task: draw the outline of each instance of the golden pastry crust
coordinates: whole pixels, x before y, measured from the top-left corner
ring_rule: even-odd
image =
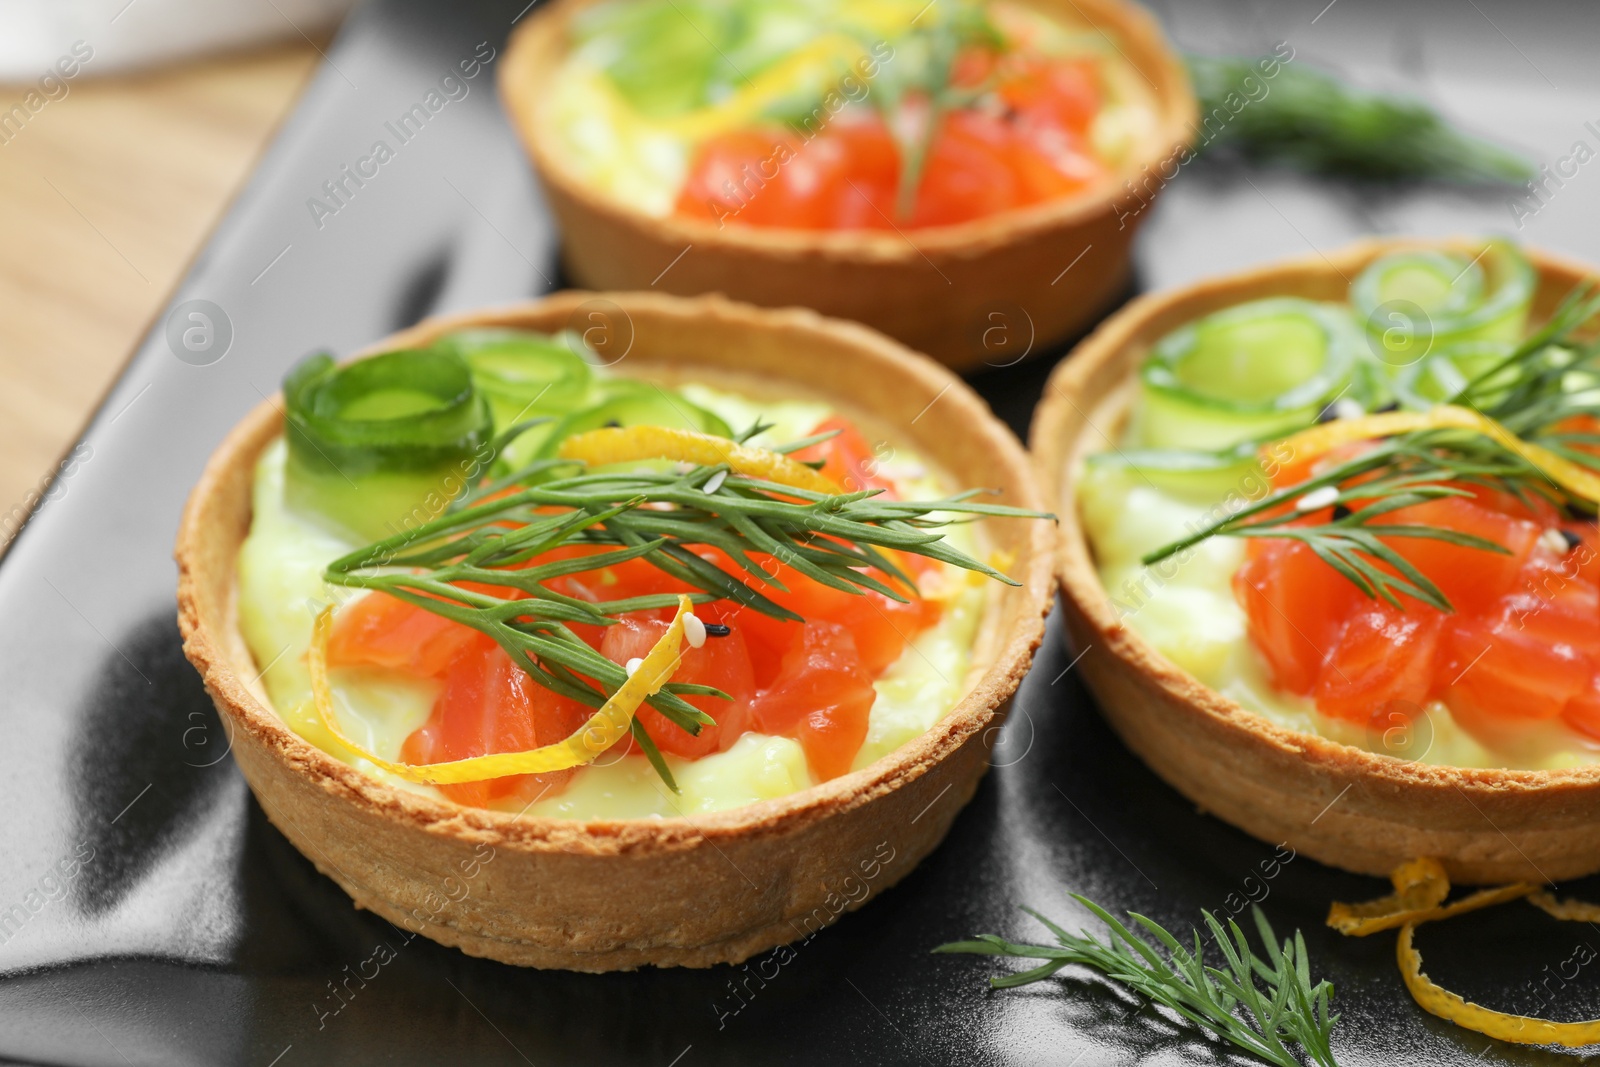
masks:
[[[985,739],[1000,722],[1040,640],[1052,590],[1053,532],[1047,522],[985,522],[985,538],[1015,558],[1008,569],[1021,587],[994,587],[965,697],[930,730],[867,768],[782,798],[694,818],[580,822],[475,809],[392,787],[320,751],[289,729],[266,701],[236,622],[236,559],[250,524],[254,464],[283,426],[277,403],[269,400],[237,426],[211,458],[185,509],[177,548],[179,617],[185,645],[229,729],[237,763],[273,824],[362,907],[466,952],[515,964],[588,971],[733,962],[809,934],[903,877],[940,841],[988,766]],[[596,314],[626,338],[628,351],[615,368],[660,380],[686,378],[819,397],[847,415],[887,427],[964,485],[1001,485],[1000,501],[1032,509],[1042,506],[1024,451],[978,397],[948,372],[868,329],[799,310],[764,311],[712,297],[684,299],[653,294],[562,293],[530,304],[428,321],[379,343],[373,351],[426,343],[446,332],[480,325],[546,330],[597,328]]]
[[[1401,862],[1420,856],[1439,857],[1454,882],[1554,881],[1600,871],[1600,766],[1546,771],[1456,768],[1405,761],[1285,728],[1213,691],[1168,660],[1121,620],[1099,578],[1076,508],[1076,481],[1083,455],[1106,447],[1125,413],[1137,368],[1153,342],[1184,323],[1239,302],[1280,295],[1343,301],[1350,283],[1372,259],[1404,247],[1438,247],[1441,242],[1372,240],[1329,254],[1280,263],[1141,298],[1099,327],[1054,373],[1032,424],[1030,445],[1046,496],[1060,516],[1057,566],[1069,638],[1077,648],[1095,646],[1078,667],[1115,731],[1153,770],[1203,809],[1272,844],[1283,842],[1317,860],[1358,872],[1384,876]],[[1529,250],[1540,279],[1533,320],[1545,319],[1576,283],[1595,279],[1594,269]],[[1482,243],[1450,242],[1473,254]]]
[[[513,36],[497,72],[503,103],[540,179],[562,231],[565,263],[576,283],[597,289],[657,289],[685,295],[714,292],[767,307],[803,305],[831,315],[866,323],[960,370],[1014,362],[1023,343],[1037,352],[1089,325],[1127,287],[1130,245],[1151,195],[1163,182],[1154,175],[1189,143],[1198,112],[1185,68],[1151,15],[1126,0],[1031,0],[1043,11],[1106,29],[1155,95],[1156,128],[1120,171],[1082,194],[966,223],[911,232],[783,230],[645,215],[595,191],[563,161],[543,103],[552,98],[551,83],[568,51],[568,28],[575,15],[599,0],[555,0],[528,17]],[[1004,350],[984,346],[985,330],[998,324],[1008,331]]]

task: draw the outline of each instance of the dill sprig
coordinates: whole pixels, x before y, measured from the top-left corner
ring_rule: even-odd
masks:
[[[1483,463],[1461,464],[1429,447],[1428,440],[1446,431],[1429,431],[1383,442],[1373,450],[1304,481],[1277,491],[1142,558],[1146,565],[1156,563],[1217,535],[1298,540],[1370,597],[1380,597],[1401,608],[1398,594],[1408,595],[1446,612],[1451,604],[1434,583],[1380,537],[1426,538],[1502,553],[1508,551],[1497,543],[1458,531],[1418,524],[1373,524],[1371,520],[1409,506],[1451,496],[1471,496],[1470,491],[1445,483],[1467,477],[1485,477],[1489,468]],[[1294,506],[1307,495],[1326,486],[1339,489],[1316,510],[1330,508],[1348,513],[1318,525],[1291,525],[1305,517]],[[1374,478],[1344,488],[1344,482],[1373,473]],[[1250,521],[1274,511],[1268,518]]]
[[[1299,61],[1284,65],[1274,78],[1262,79],[1256,59],[1190,56],[1187,62],[1200,103],[1201,133],[1206,152],[1228,152],[1253,160],[1281,162],[1306,172],[1345,176],[1379,182],[1436,181],[1488,186],[1518,184],[1537,176],[1537,170],[1524,155],[1460,131],[1419,99],[1361,90]],[[1242,106],[1237,103],[1256,84],[1265,90]],[[1213,115],[1224,119],[1217,129],[1210,128]]]
[[[1583,283],[1566,296],[1545,325],[1525,339],[1500,362],[1480,373],[1446,402],[1477,408],[1528,440],[1546,444],[1555,424],[1577,415],[1600,413],[1600,339],[1578,340],[1577,333],[1600,313],[1600,294],[1593,283]],[[1580,452],[1567,457],[1588,466],[1600,467],[1600,456]]]
[[[1038,518],[1040,513],[974,501],[977,489],[926,502],[886,499],[876,490],[827,495],[733,473],[726,464],[673,470],[590,471],[580,462],[542,458],[499,480],[483,482],[430,522],[351,552],[327,565],[323,580],[333,585],[378,591],[490,636],[539,686],[598,709],[626,680],[626,671],[579,638],[572,625],[611,626],[625,613],[676,606],[676,593],[661,593],[593,603],[549,588],[554,580],[639,559],[692,588],[696,605],[724,599],[780,620],[802,620],[761,591],[787,589],[767,560],[777,560],[797,574],[850,594],[874,592],[904,603],[916,585],[886,552],[921,555],[1016,586],[1016,581],[949,544],[940,531],[958,515]],[[709,686],[670,682],[647,702],[674,725],[694,735],[715,720],[683,697],[728,695]],[[633,738],[669,786],[677,788],[657,748],[635,718]],[[727,570],[694,552],[702,546],[721,550],[735,567]],[[589,550],[566,558],[538,559],[570,546]],[[806,447],[832,434],[790,443],[783,451]]]
[[[1380,439],[1371,450],[1214,520],[1142,558],[1144,565],[1155,564],[1215,536],[1283,538],[1300,541],[1369,597],[1380,598],[1403,610],[1400,596],[1409,596],[1446,613],[1454,609],[1440,588],[1382,538],[1425,538],[1491,552],[1507,553],[1505,546],[1459,531],[1418,523],[1372,522],[1402,508],[1450,496],[1472,496],[1465,485],[1505,491],[1525,503],[1540,498],[1570,514],[1594,515],[1595,502],[1573,494],[1506,446],[1480,434],[1453,428],[1430,428]],[[1577,339],[1578,332],[1600,314],[1600,296],[1591,285],[1582,285],[1569,294],[1546,324],[1445,402],[1478,410],[1530,443],[1537,444],[1583,467],[1600,471],[1600,434],[1560,430],[1564,421],[1583,415],[1600,416],[1600,341]],[[1305,525],[1296,504],[1326,486],[1338,490],[1311,511],[1334,508],[1330,521]]]
[[[991,988],[1014,988],[1047,979],[1069,965],[1086,966],[1175,1013],[1191,1023],[1274,1065],[1301,1067],[1291,1046],[1300,1046],[1316,1065],[1338,1067],[1329,1040],[1339,1017],[1330,1010],[1333,987],[1326,979],[1312,982],[1306,948],[1299,931],[1281,943],[1260,908],[1251,908],[1264,954],[1257,954],[1240,926],[1230,918],[1225,925],[1210,912],[1200,913],[1227,966],[1218,968],[1206,963],[1201,931],[1194,929],[1192,950],[1154,920],[1133,912],[1128,916],[1156,945],[1084,896],[1072,896],[1106,925],[1109,937],[1100,938],[1086,931],[1073,935],[1032,909],[1023,909],[1047,927],[1057,940],[1055,945],[1020,944],[994,935],[940,945],[933,952],[991,955],[1045,961],[1029,970],[990,979]]]
[[[924,174],[938,136],[941,121],[947,112],[973,106],[994,87],[992,78],[982,85],[959,87],[951,83],[959,53],[969,46],[1001,47],[1005,39],[980,7],[962,4],[950,12],[925,9],[919,17],[929,20],[926,26],[915,26],[897,44],[901,56],[893,73],[884,78],[878,92],[873,97],[888,128],[895,137],[901,160],[895,203],[896,218],[904,222],[913,214]],[[909,94],[920,96],[924,106],[918,122],[909,131],[899,117]]]

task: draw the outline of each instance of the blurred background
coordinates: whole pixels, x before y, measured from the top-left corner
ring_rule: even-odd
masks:
[[[1,509],[31,500],[86,421],[308,82],[352,0],[226,0],[214,4],[182,0],[0,0],[0,234],[0,493]],[[5,522],[0,546],[15,533],[14,522]]]
[[[171,293],[314,74],[354,0],[62,0],[0,0],[0,255],[0,507],[28,506]],[[1581,140],[1600,150],[1600,68],[1591,61],[1600,33],[1592,7],[1580,2],[1293,0],[1221,3],[1168,0],[1151,4],[1177,45],[1193,55],[1260,54],[1287,40],[1298,57],[1365,89],[1416,96],[1459,127],[1513,149],[1534,165],[1555,164]],[[1536,212],[1517,214],[1515,183],[1467,189],[1456,183],[1305,180],[1280,168],[1210,165],[1187,168],[1165,193],[1141,239],[1140,283],[1156,288],[1261,259],[1337,245],[1363,232],[1451,232],[1479,218],[1481,228],[1600,258],[1592,174],[1581,172],[1546,206],[1520,196]]]

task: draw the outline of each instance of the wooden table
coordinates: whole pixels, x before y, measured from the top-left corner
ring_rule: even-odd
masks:
[[[320,58],[315,45],[299,41],[129,76],[73,79],[67,96],[49,102],[0,151],[0,480],[0,547],[26,509],[111,383],[292,105]],[[21,100],[28,87],[0,84],[0,111]]]

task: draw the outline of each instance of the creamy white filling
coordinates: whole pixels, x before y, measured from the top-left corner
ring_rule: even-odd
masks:
[[[566,164],[597,190],[650,216],[663,217],[670,215],[688,175],[689,159],[694,142],[674,131],[657,127],[640,117],[612,86],[601,69],[582,56],[574,56],[565,63],[547,104],[551,125],[561,139]]]
[[[1170,660],[1228,698],[1284,726],[1359,747],[1445,766],[1549,769],[1600,762],[1600,748],[1558,723],[1516,724],[1514,731],[1461,723],[1442,702],[1428,705],[1426,722],[1412,728],[1414,735],[1354,724],[1320,714],[1311,700],[1277,689],[1269,679],[1263,659],[1249,638],[1246,617],[1232,590],[1232,580],[1246,553],[1242,539],[1213,537],[1184,558],[1146,567],[1139,558],[1184,536],[1215,515],[1219,500],[1204,494],[1187,495],[1168,487],[1157,488],[1126,468],[1089,463],[1079,482],[1078,506],[1102,582],[1123,620]]]
[[[557,140],[563,164],[595,191],[655,218],[670,215],[686,182],[695,148],[712,136],[773,122],[773,107],[785,101],[811,97],[847,102],[839,114],[876,107],[871,94],[893,91],[874,83],[878,78],[893,83],[898,78],[892,46],[878,76],[843,82],[843,75],[873,54],[865,42],[893,43],[925,10],[924,0],[830,0],[807,11],[804,19],[780,7],[758,11],[768,35],[795,42],[783,59],[743,80],[731,96],[688,114],[658,119],[639,113],[605,73],[619,49],[614,39],[599,35],[567,53],[544,104],[543,124]],[[1106,34],[1009,0],[986,4],[992,20],[1011,45],[1047,56],[1093,55],[1100,60],[1106,100],[1089,128],[1089,147],[1100,161],[1115,170],[1158,137],[1158,118],[1151,88]],[[803,128],[818,126],[815,112]]]
[[[356,547],[283,506],[285,443],[281,438],[265,450],[255,469],[252,526],[238,559],[240,630],[262,672],[261,681],[274,708],[303,737],[336,756],[341,750],[312,712],[306,655],[316,614],[326,605],[351,599],[350,591],[327,586],[320,577],[327,563]],[[800,745],[792,739],[747,733],[726,751],[692,761],[667,757],[682,793],[672,795],[641,756],[602,759],[579,770],[567,788],[526,808],[533,814],[580,819],[641,818],[714,812],[786,795],[814,784]],[[923,582],[923,592],[945,604],[940,620],[917,637],[878,681],[866,739],[853,767],[864,767],[932,727],[964,694],[987,579],[945,567]],[[330,676],[342,726],[350,737],[381,758],[397,760],[405,738],[427,720],[438,689],[436,684],[366,668],[333,670]],[[760,417],[775,426],[754,443],[797,439],[830,413],[826,404],[803,402],[759,403],[721,390],[690,384],[684,394],[740,428]],[[884,449],[884,469],[916,495],[935,496],[944,490],[915,455]],[[398,787],[439,796],[432,787],[410,784],[362,759],[353,765]],[[965,552],[977,551],[970,527],[957,525],[946,536]]]

